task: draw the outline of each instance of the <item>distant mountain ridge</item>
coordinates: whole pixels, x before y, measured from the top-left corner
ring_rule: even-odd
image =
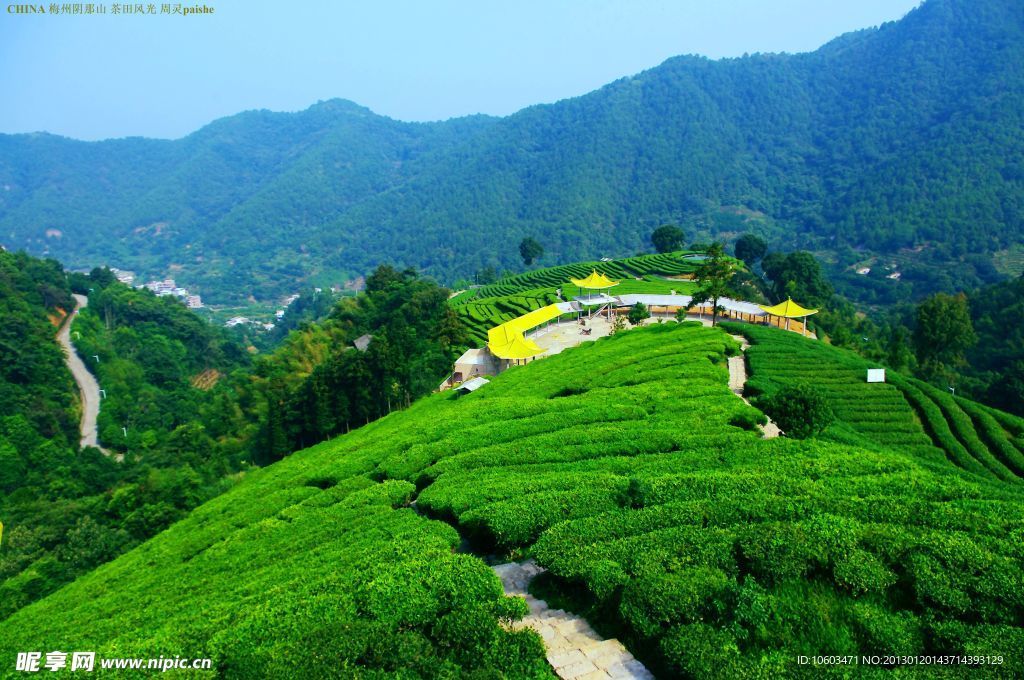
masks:
[[[351,102],[333,99],[296,114],[255,111],[221,119],[178,141],[127,139],[87,143],[45,135],[0,135],[0,244],[52,254],[77,267],[101,263],[176,276],[209,299],[270,297],[304,284],[337,282],[383,261],[416,266],[443,278],[468,275],[482,265],[516,266],[518,240],[533,234],[558,261],[629,255],[643,248],[651,228],[668,221],[682,224],[692,239],[717,237],[748,229],[768,234],[778,245],[812,247],[835,259],[838,271],[863,254],[887,254],[924,244],[935,289],[992,280],[991,254],[1024,241],[1024,4],[1008,0],[929,0],[900,20],[842,36],[812,53],[719,60],[682,56],[583,96],[523,110],[505,118],[477,116],[436,123],[405,123],[379,116]]]

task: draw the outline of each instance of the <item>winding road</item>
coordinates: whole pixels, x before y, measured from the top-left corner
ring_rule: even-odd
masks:
[[[100,406],[100,393],[97,381],[87,369],[75,350],[70,340],[71,325],[79,310],[88,305],[88,297],[75,294],[75,309],[65,320],[57,336],[58,340],[64,351],[67,364],[78,386],[82,405],[82,414],[80,424],[81,440],[80,447],[90,446],[99,448],[109,455],[108,451],[102,449],[99,445],[97,433],[97,418]]]

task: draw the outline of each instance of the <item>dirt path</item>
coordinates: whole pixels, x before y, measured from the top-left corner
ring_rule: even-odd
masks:
[[[584,619],[559,609],[550,609],[547,603],[532,596],[526,590],[531,579],[545,571],[531,559],[521,563],[510,563],[494,566],[507,596],[524,596],[531,613],[515,625],[519,627],[529,626],[537,630],[543,639],[547,650],[547,658],[559,677],[568,680],[621,680],[634,679],[653,680],[654,676],[615,639],[606,640],[600,637]]]
[[[82,413],[80,425],[81,440],[80,447],[91,446],[99,448],[96,423],[100,405],[100,394],[98,384],[93,376],[87,369],[75,350],[70,340],[71,326],[74,318],[80,309],[88,305],[88,297],[81,295],[75,294],[76,307],[72,313],[68,315],[57,337],[60,344],[64,350],[67,364],[79,388],[82,407]],[[104,453],[109,455],[109,451],[103,450]]]
[[[744,354],[728,358],[729,384],[731,391],[741,398],[746,403],[750,403],[743,395],[744,389],[747,379]],[[769,419],[767,424],[762,426],[763,438],[768,439],[779,436],[781,431],[776,424]],[[746,338],[740,335],[730,335],[740,343],[742,352],[746,352],[750,345]]]

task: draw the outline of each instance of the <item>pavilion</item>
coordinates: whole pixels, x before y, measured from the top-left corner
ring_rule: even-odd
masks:
[[[574,298],[580,304],[589,308],[596,305],[601,305],[597,311],[598,315],[607,308],[610,316],[612,303],[617,300],[604,292],[621,282],[609,279],[606,275],[599,273],[594,269],[590,275],[582,279],[570,278],[571,282],[581,289],[601,291],[596,299],[589,291],[586,297],[581,295]],[[592,310],[588,310],[588,318],[593,316]]]
[[[802,334],[806,336],[806,317],[817,313],[820,310],[814,309],[807,309],[795,302],[790,297],[786,301],[773,306],[769,306],[759,305],[760,308],[769,315],[769,319],[774,316],[786,319],[785,329],[789,331],[791,319],[801,319],[802,327]]]

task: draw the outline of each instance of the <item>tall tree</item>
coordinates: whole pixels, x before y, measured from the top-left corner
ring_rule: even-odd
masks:
[[[928,298],[918,306],[913,338],[918,360],[924,373],[931,377],[937,377],[949,369],[965,364],[965,351],[978,342],[970,316],[966,295],[960,294],[955,296],[939,293]]]
[[[672,224],[667,224],[659,227],[653,231],[650,238],[653,245],[658,253],[665,253],[681,249],[685,238],[684,232],[678,227]]]
[[[767,242],[762,238],[754,234],[747,233],[740,236],[735,243],[735,251],[736,257],[751,267],[767,253]]]
[[[691,306],[700,306],[709,301],[712,303],[712,326],[716,325],[718,314],[720,310],[719,303],[720,298],[736,295],[732,288],[732,280],[736,270],[736,262],[725,254],[722,244],[716,242],[711,245],[707,252],[707,257],[698,268],[695,274],[699,286],[692,296]]]
[[[519,251],[524,263],[528,266],[541,257],[544,252],[544,248],[538,241],[531,237],[526,237],[520,242]]]
[[[796,251],[788,254],[770,253],[762,259],[762,267],[766,276],[772,281],[771,292],[778,301],[791,297],[802,304],[812,306],[827,306],[833,295],[833,288],[823,272],[820,263],[811,253],[804,251]]]

